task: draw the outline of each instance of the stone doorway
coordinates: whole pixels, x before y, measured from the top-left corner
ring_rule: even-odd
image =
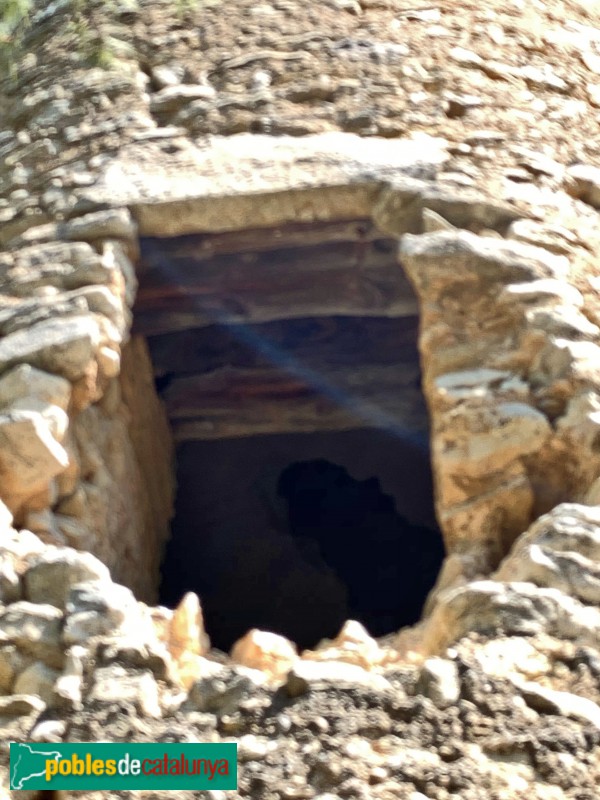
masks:
[[[415,295],[396,258],[396,240],[382,235],[368,219],[332,223],[295,224],[273,229],[141,241],[140,284],[134,316],[134,333],[147,339],[159,394],[165,405],[175,440],[178,490],[171,536],[164,559],[161,601],[172,605],[188,590],[196,591],[202,599],[208,632],[216,646],[226,650],[252,626],[286,634],[301,647],[312,647],[324,636],[334,636],[345,618],[359,618],[377,636],[416,622],[444,554],[434,515],[427,411],[421,390],[418,348],[418,309]],[[307,482],[321,481],[321,506],[301,531],[299,511],[311,503]],[[335,547],[319,538],[319,524],[339,533]],[[321,464],[323,475],[307,474]]]

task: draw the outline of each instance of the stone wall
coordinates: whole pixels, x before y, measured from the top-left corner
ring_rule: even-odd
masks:
[[[341,144],[354,151],[355,178],[325,198],[295,187],[299,178],[285,172],[294,152],[291,141],[279,140],[266,157],[260,136],[253,156],[253,137],[205,144],[196,170],[199,177],[211,163],[213,193],[222,192],[219,222],[206,207],[204,194],[197,195],[192,167],[163,159],[164,181],[153,200],[142,207],[141,198],[151,194],[155,177],[143,164],[143,148],[121,162],[116,157],[99,177],[94,201],[99,208],[115,201],[131,205],[92,211],[66,221],[30,229],[9,244],[3,258],[7,304],[0,354],[6,388],[4,431],[7,453],[0,489],[17,522],[45,535],[76,536],[111,565],[120,563],[118,577],[130,583],[124,570],[137,573],[136,561],[114,556],[113,538],[74,526],[64,518],[88,489],[80,483],[121,488],[127,468],[121,462],[103,470],[106,461],[131,458],[119,447],[118,457],[110,451],[110,441],[126,442],[116,425],[124,425],[119,396],[120,346],[127,338],[135,284],[133,258],[136,247],[136,214],[141,232],[178,233],[255,225],[250,206],[242,215],[240,203],[262,188],[261,167],[279,168],[268,196],[276,198],[269,213],[269,224],[287,221],[302,201],[301,219],[344,218],[349,206],[371,214],[380,227],[401,237],[400,260],[419,293],[422,312],[420,343],[426,394],[432,423],[437,511],[450,553],[475,556],[481,573],[492,569],[532,519],[562,501],[582,499],[600,472],[595,442],[598,338],[593,260],[588,249],[567,240],[563,248],[544,239],[557,223],[519,219],[517,211],[480,197],[469,204],[461,191],[446,188],[435,175],[448,150],[440,141],[424,153],[411,141],[385,142],[375,159],[356,137],[336,135],[301,139],[305,151],[303,183],[327,187],[342,179],[342,167],[329,163]],[[144,489],[133,475],[126,498],[109,504],[107,514],[136,517],[139,491],[156,500],[146,468]],[[246,186],[220,188],[235,150],[239,171],[252,162],[254,173]],[[170,456],[163,422],[148,426],[151,450]],[[152,541],[163,541],[171,503],[165,494],[155,525]],[[589,224],[591,208],[557,190],[560,201]],[[134,551],[145,527],[139,516],[124,546]],[[397,177],[375,193],[375,175],[395,170]],[[44,382],[61,379],[61,399],[50,396]],[[143,360],[135,359],[138,382],[148,384],[149,398],[155,396],[148,378],[142,378]],[[93,431],[96,447],[85,445],[85,429]],[[34,475],[24,467],[35,451]],[[43,385],[39,390],[22,385],[25,380]],[[102,526],[116,530],[123,522],[106,522]],[[24,373],[23,363],[44,373]],[[132,421],[137,426],[139,413],[133,408]]]
[[[220,736],[268,733],[262,718],[250,732],[244,727],[257,697],[275,702],[251,667],[286,685],[289,698],[321,690],[336,709],[320,725],[338,725],[345,701],[330,700],[345,685],[394,699],[382,724],[431,714],[446,741],[437,710],[454,701],[475,748],[457,753],[466,774],[485,765],[488,787],[544,798],[593,797],[598,745],[599,530],[600,315],[598,274],[600,186],[599,94],[600,20],[589,4],[571,2],[525,10],[521,4],[444,3],[419,11],[401,0],[256,4],[245,0],[225,15],[218,1],[176,11],[156,0],[125,8],[90,3],[92,49],[105,68],[90,65],[73,40],[74,13],[69,3],[38,4],[15,68],[0,93],[0,405],[0,493],[3,525],[0,546],[0,675],[3,739],[101,738],[103,715],[115,707],[151,721],[201,711]],[[366,217],[399,241],[399,259],[419,294],[424,390],[430,411],[437,514],[450,551],[428,619],[418,628],[380,645],[350,625],[332,645],[299,659],[290,645],[253,635],[233,654],[241,669],[208,654],[200,612],[189,597],[175,614],[144,605],[114,579],[151,600],[172,505],[171,448],[142,343],[129,339],[138,237],[177,235]],[[460,797],[477,797],[478,787],[443,764],[454,758],[441,750],[428,781],[426,749],[440,745],[421,730],[417,766],[392,760],[375,763],[360,743],[360,773],[323,779],[317,767],[299,781],[311,797],[350,781],[342,795],[363,797],[367,781],[382,798],[397,785],[447,800],[456,780]],[[562,768],[542,757],[545,714],[574,726],[568,743],[558,737]],[[478,714],[512,717],[504,746],[482,729]],[[534,735],[523,765],[508,743],[534,719]],[[247,796],[274,797],[248,766],[241,779]],[[402,687],[383,675],[436,653],[443,661],[411,667]],[[116,725],[113,737],[163,735],[160,722],[149,722],[144,734]],[[510,685],[503,708],[488,697],[500,678]],[[513,754],[502,778],[495,762],[507,748]],[[257,747],[246,755],[250,765],[265,757],[269,746]],[[557,663],[585,665],[577,674],[558,669]],[[96,52],[110,31],[113,50]],[[511,640],[510,652],[501,657],[502,636]],[[490,754],[485,762],[473,755],[480,745]],[[571,782],[558,777],[568,762]],[[343,731],[332,746],[349,744]]]

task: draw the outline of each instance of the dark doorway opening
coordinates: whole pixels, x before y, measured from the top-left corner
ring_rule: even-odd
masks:
[[[429,447],[428,414],[421,388],[418,301],[397,257],[397,240],[380,232],[369,218],[290,223],[279,227],[142,240],[134,332],[147,338],[159,395],[163,399],[176,445],[178,491],[171,538],[164,557],[161,602],[173,606],[187,590],[198,592],[208,632],[215,646],[227,650],[253,626],[284,634],[304,649],[336,635],[345,620],[358,617],[377,636],[416,621],[443,555],[435,521]]]
[[[424,441],[401,440],[396,432],[368,428],[346,431],[272,435],[213,441],[184,442],[177,448],[178,493],[174,523],[163,566],[161,602],[172,607],[186,591],[197,591],[202,603],[207,630],[215,646],[226,651],[253,626],[288,636],[301,648],[314,647],[321,639],[334,637],[346,619],[358,619],[377,637],[418,621],[425,599],[435,580],[443,557],[442,540],[434,520],[428,446]]]

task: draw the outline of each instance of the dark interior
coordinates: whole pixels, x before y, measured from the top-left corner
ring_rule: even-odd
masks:
[[[177,498],[171,538],[164,559],[161,601],[173,606],[187,589],[199,593],[209,634],[216,647],[227,649],[252,626],[285,634],[303,648],[335,635],[348,617],[362,621],[374,636],[385,634],[417,620],[444,553],[433,510],[427,411],[422,393],[418,347],[419,305],[396,255],[397,241],[380,233],[368,219],[290,224],[277,228],[142,240],[133,334],[146,337],[154,366],[157,390],[164,401],[177,449]]]
[[[254,437],[229,440],[182,443],[178,449],[178,495],[172,536],[165,555],[161,602],[174,605],[186,590],[196,591],[201,598],[207,630],[215,646],[226,650],[250,628],[256,627],[284,634],[303,648],[314,646],[321,638],[335,636],[346,619],[359,619],[374,636],[386,634],[418,621],[426,595],[435,581],[443,555],[442,541],[434,520],[428,447],[422,443],[400,439],[395,432],[367,428],[351,431]]]

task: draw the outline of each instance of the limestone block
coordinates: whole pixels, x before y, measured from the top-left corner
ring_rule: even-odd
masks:
[[[90,581],[72,586],[66,604],[66,619],[63,632],[64,641],[68,644],[83,644],[93,637],[128,631],[133,635],[138,634],[145,629],[141,612],[130,590],[123,586],[102,579],[102,581]]]
[[[215,95],[215,89],[209,85],[195,84],[190,85],[184,84],[166,86],[152,95],[151,104],[151,111],[156,114],[174,112],[185,106],[192,100],[213,98]]]
[[[552,672],[552,651],[548,644],[548,640],[542,637],[541,641],[519,636],[490,638],[475,649],[474,655],[475,659],[487,675],[504,678],[513,679],[517,678],[533,680]]]
[[[13,412],[0,414],[0,493],[12,510],[24,498],[30,497],[47,488],[51,480],[68,466],[68,457],[65,450],[53,436],[47,421],[38,411],[17,410]]]
[[[168,649],[176,662],[185,654],[205,655],[210,648],[210,642],[205,630],[202,611],[198,597],[194,592],[188,592],[183,597],[174,611],[169,624],[168,639]]]
[[[59,319],[53,319],[33,325],[30,329],[18,331],[3,338],[0,342],[0,371],[20,362],[25,362],[65,377],[72,381],[83,377],[99,345],[100,334],[96,320],[91,317],[82,315]]]
[[[600,209],[600,168],[586,164],[575,164],[567,170],[566,183],[566,189],[571,195],[580,199],[598,209]]]
[[[151,74],[153,83],[160,89],[180,84],[184,74],[184,68],[177,63],[173,64],[161,65],[151,68]]]
[[[234,662],[253,669],[261,670],[275,680],[283,678],[298,658],[297,651],[294,645],[284,637],[270,632],[253,629],[234,644],[231,653],[231,657]]]
[[[49,548],[45,552],[35,557],[23,576],[24,589],[26,599],[34,603],[48,603],[59,608],[64,609],[72,587],[86,581],[101,581],[110,582],[110,574],[108,568],[90,553],[80,552],[67,548]]]
[[[561,638],[576,640],[595,648],[600,634],[600,609],[585,605],[556,589],[536,586],[531,583],[512,582],[508,583],[495,580],[472,581],[466,585],[450,591],[441,596],[433,612],[426,622],[422,638],[422,647],[425,653],[435,654],[443,652],[446,647],[471,631],[497,634],[499,630],[509,635],[530,635],[545,633]]]
[[[492,405],[462,405],[446,413],[438,423],[439,427],[434,442],[434,450],[440,469],[472,476],[496,473],[521,456],[537,451],[551,434],[549,422],[543,414],[529,405],[519,402],[502,402]]]
[[[206,662],[212,666],[191,686],[186,703],[187,708],[224,715],[232,713],[239,709],[241,701],[251,697],[256,691],[257,687],[266,686],[266,678],[264,674],[256,670],[240,667],[225,666],[214,662]]]
[[[532,363],[530,367],[530,375],[534,380],[548,384],[559,381],[563,381],[565,385],[563,391],[565,395],[572,394],[576,381],[584,381],[600,386],[600,345],[590,341],[574,341],[561,337],[549,336],[544,347]]]
[[[7,409],[7,413],[11,414],[17,411],[33,412],[40,414],[46,422],[53,437],[61,444],[67,432],[69,421],[69,417],[65,410],[57,405],[32,397],[18,399],[13,402],[9,409]]]
[[[585,558],[577,553],[557,553],[533,543],[528,547],[521,550],[507,561],[501,573],[504,578],[510,573],[512,580],[528,580],[538,585],[555,587],[568,594],[577,597],[584,602],[600,605],[600,562]]]
[[[446,708],[456,703],[460,699],[461,690],[456,663],[447,659],[437,657],[427,659],[423,666],[420,679],[420,688],[439,708]]]
[[[323,640],[314,651],[305,651],[301,654],[303,659],[323,661],[337,661],[354,664],[366,669],[372,669],[382,664],[386,656],[386,652],[357,620],[347,620],[336,637],[332,640]]]
[[[509,284],[503,287],[498,294],[497,302],[502,305],[512,306],[521,305],[529,307],[536,306],[562,306],[576,308],[581,308],[585,302],[579,290],[565,281],[552,279],[540,279],[528,282]]]
[[[600,731],[600,706],[591,700],[568,692],[554,690],[548,687],[532,682],[524,682],[518,686],[526,702],[531,707],[540,712],[554,714],[573,719],[591,725]]]
[[[0,552],[4,555],[10,556],[13,560],[15,565],[19,565],[19,571],[23,570],[31,557],[36,555],[45,551],[46,545],[33,533],[25,528],[18,531],[11,529],[3,533],[0,542]]]
[[[442,231],[421,235],[405,235],[401,241],[399,255],[402,263],[420,293],[426,293],[429,302],[442,292],[467,281],[477,281],[483,284],[529,282],[541,279],[559,279],[567,277],[569,265],[565,257],[552,254],[543,249],[519,242],[480,236],[461,230],[457,231]]]
[[[518,539],[511,552],[501,565],[495,576],[498,580],[529,581],[539,586],[554,587],[585,602],[600,605],[600,508],[566,503],[560,505],[534,522],[526,533]]]
[[[62,319],[73,316],[84,314],[88,312],[87,304],[83,298],[75,297],[66,297],[54,287],[40,287],[35,290],[33,297],[11,305],[0,317],[1,333],[6,335],[26,330],[45,321],[58,318]]]
[[[380,230],[392,235],[405,234],[409,231],[419,230],[423,222],[422,210],[426,208],[436,213],[453,226],[461,228],[473,228],[504,229],[514,220],[519,217],[519,213],[507,203],[495,201],[473,188],[457,187],[449,184],[443,185],[433,185],[403,177],[392,180],[390,187],[384,190],[372,210],[373,219]]]
[[[57,671],[40,662],[35,662],[29,666],[19,674],[14,683],[13,692],[17,694],[25,694],[39,696],[47,705],[51,702],[53,695],[54,684],[60,673]]]
[[[61,641],[61,632],[63,615],[61,611],[55,607],[47,604],[36,604],[26,601],[19,601],[12,604],[0,612],[0,643],[15,644],[25,653],[41,660],[49,666],[56,668],[62,668],[64,656]]]
[[[27,398],[35,398],[39,400],[58,407],[66,411],[69,403],[71,388],[69,381],[64,378],[37,369],[29,364],[21,364],[4,373],[0,379],[0,406],[9,406],[15,402]]]
[[[30,735],[30,740],[34,742],[57,743],[63,741],[67,725],[66,721],[62,720],[44,720],[35,725]]]
[[[85,647],[75,645],[67,650],[65,657],[64,668],[61,675],[57,678],[51,703],[53,707],[69,711],[81,708],[83,684],[84,661],[88,652]]]
[[[526,219],[520,219],[512,223],[508,229],[507,236],[514,239],[543,248],[560,255],[567,255],[572,253],[577,242],[577,238],[567,229],[557,225],[543,224],[534,220]]]
[[[434,379],[435,400],[454,406],[458,401],[484,399],[492,403],[497,403],[500,396],[504,399],[518,400],[526,400],[530,393],[529,386],[515,374],[506,370],[483,368],[470,369],[443,374]]]
[[[103,244],[102,255],[102,265],[114,275],[113,284],[129,308],[133,307],[138,286],[137,278],[134,265],[126,253],[121,243],[112,241],[108,241]]]
[[[240,737],[238,741],[238,760],[242,763],[264,759],[267,754],[277,749],[277,743],[262,736],[257,736],[250,733]]]
[[[186,689],[190,688],[197,679],[212,673],[210,668],[214,662],[210,662],[200,654],[208,651],[210,646],[208,638],[204,630],[202,618],[200,618],[200,624],[194,623],[191,619],[186,622],[181,616],[175,627],[173,624],[175,613],[168,626],[165,638],[168,646],[168,652],[173,661],[174,669],[178,680]],[[189,650],[186,646],[186,641],[189,645]]]
[[[88,308],[91,312],[103,315],[112,322],[122,335],[125,331],[126,325],[126,318],[122,300],[114,294],[109,287],[105,286],[93,285],[74,290],[68,293],[67,297],[76,297],[84,299]]]
[[[515,545],[514,552],[518,551],[520,547],[527,546],[530,542],[535,542],[558,552],[568,552],[573,551],[583,556],[600,561],[600,508],[590,507],[576,503],[562,503],[548,513],[538,518],[524,534]]]
[[[398,770],[412,770],[425,768],[429,770],[438,770],[442,767],[442,763],[438,754],[429,750],[418,747],[404,747],[398,752],[390,755],[386,760],[389,767]]]
[[[588,320],[586,316],[571,306],[556,306],[552,309],[544,308],[535,308],[527,311],[525,315],[529,327],[541,329],[548,334],[573,340],[590,339],[600,336],[600,328]]]
[[[526,475],[517,471],[516,474],[500,475],[498,484],[488,485],[483,492],[474,492],[471,499],[452,505],[440,505],[438,513],[445,535],[445,543],[448,552],[456,551],[462,554],[477,549],[486,572],[495,567],[518,535],[526,529],[531,519],[534,497],[531,485]]]
[[[7,694],[11,692],[15,678],[29,666],[32,662],[32,658],[27,656],[14,645],[10,644],[0,644],[0,694]]]
[[[318,662],[298,659],[289,671],[285,687],[286,691],[290,697],[296,697],[316,689],[330,687],[359,686],[377,691],[391,690],[391,685],[388,680],[381,675],[373,673],[353,664],[334,662]]]
[[[448,159],[445,139],[422,135],[411,138],[374,139],[336,131],[306,136],[274,136],[255,134],[217,137],[205,143],[186,163],[185,169],[175,173],[168,161],[158,160],[143,165],[129,157],[112,160],[93,189],[93,201],[130,206],[143,236],[176,236],[204,230],[217,231],[281,225],[287,221],[309,221],[313,219],[357,219],[369,214],[375,187],[393,178],[401,181],[404,176],[431,178],[437,166]],[[257,190],[262,196],[260,205],[255,202]],[[300,207],[297,189],[302,186]]]
[[[116,377],[119,373],[121,364],[120,354],[115,350],[109,347],[103,346],[98,350],[97,357],[98,365],[101,375],[108,379]]]
[[[34,695],[24,694],[14,694],[4,697],[0,697],[0,717],[5,716],[23,716],[31,714],[39,715],[45,710],[46,705],[42,699]]]
[[[69,220],[60,226],[60,238],[75,241],[92,241],[103,238],[133,240],[137,237],[137,228],[128,210],[123,208],[114,208],[94,212]]]
[[[157,718],[161,716],[158,686],[151,672],[145,671],[141,673],[131,672],[118,665],[112,665],[108,667],[102,667],[95,670],[93,683],[87,698],[87,703],[107,704],[111,703],[128,704],[133,705],[142,716],[148,716]]]
[[[11,294],[18,296],[29,296],[38,288],[52,286],[62,289],[74,289],[91,284],[108,284],[114,281],[116,265],[103,260],[89,244],[82,242],[73,243],[59,242],[51,242],[44,244],[36,244],[0,255],[0,270],[6,270],[5,277],[11,287]]]
[[[577,441],[577,446],[584,449],[589,457],[596,458],[596,452],[600,435],[600,394],[593,392],[585,392],[576,395],[569,400],[564,414],[557,422],[557,430],[563,433],[567,433],[573,439]]]

